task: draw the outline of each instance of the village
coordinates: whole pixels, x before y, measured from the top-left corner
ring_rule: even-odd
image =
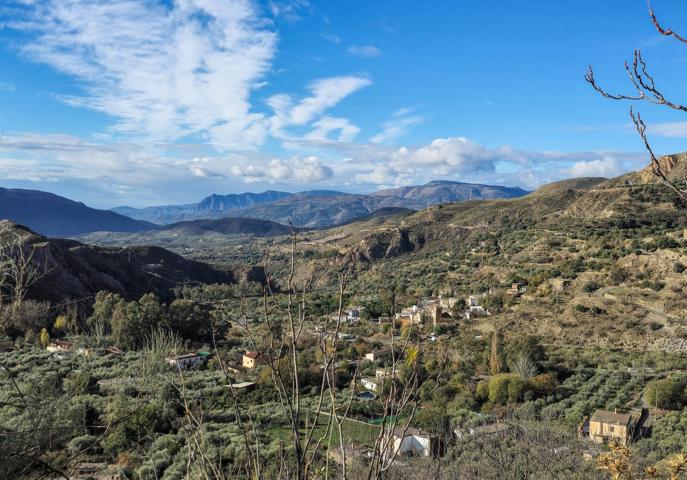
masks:
[[[433,345],[462,334],[462,327],[492,314],[481,304],[485,294],[464,297],[444,296],[424,298],[416,304],[403,308],[392,316],[370,318],[364,306],[351,305],[321,317],[307,333],[317,342],[340,341],[342,353],[335,367],[347,373],[357,402],[372,404],[381,400],[389,388],[389,382],[403,381],[400,375],[408,343]],[[455,442],[468,442],[493,436],[506,435],[513,429],[522,427],[508,416],[478,413],[476,422],[453,428],[448,432],[432,431],[397,422],[387,433],[395,461],[402,462],[404,457],[440,458]],[[628,446],[640,439],[650,437],[653,424],[668,411],[645,405],[637,408],[607,410],[598,407],[577,426],[577,437],[590,443],[583,453],[585,459],[594,459],[606,451],[608,445]],[[236,393],[253,391],[260,383],[269,360],[266,353],[253,349],[245,349],[240,355],[230,359],[221,367],[231,374],[231,382],[226,386]],[[196,350],[165,357],[164,361],[170,370],[182,376],[190,372],[215,368],[213,347],[205,343]],[[122,357],[126,353],[115,346],[99,349],[84,347],[63,339],[55,339],[46,344],[46,350],[60,360],[72,355],[87,357],[92,355]],[[369,445],[351,443],[346,445],[346,462],[368,458],[372,455]],[[103,394],[136,382],[135,378],[98,379],[97,386]],[[514,282],[504,293],[514,299],[526,294],[527,286]],[[483,374],[472,376],[472,386],[488,385],[494,375]],[[373,416],[356,415],[347,420],[368,425],[379,424]],[[328,452],[334,462],[343,462],[339,449]],[[550,447],[556,454],[570,448],[566,443]],[[376,333],[360,336],[356,332],[362,330]],[[474,335],[474,341],[484,341],[484,335]],[[93,466],[86,464],[85,470]]]

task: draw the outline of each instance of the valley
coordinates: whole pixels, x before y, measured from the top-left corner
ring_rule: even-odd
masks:
[[[135,233],[91,233],[78,236],[79,241],[47,239],[5,221],[4,239],[20,237],[45,273],[31,286],[20,314],[5,309],[7,346],[0,360],[20,389],[3,389],[4,416],[30,412],[12,405],[35,394],[24,390],[39,374],[65,383],[48,395],[55,402],[87,401],[97,417],[114,410],[126,416],[147,404],[145,418],[157,419],[146,427],[155,440],[133,447],[130,426],[116,422],[105,430],[90,424],[71,424],[62,442],[69,451],[85,447],[90,453],[72,468],[95,461],[101,471],[158,472],[174,478],[183,466],[186,444],[197,429],[217,432],[207,446],[224,441],[235,451],[222,453],[236,463],[246,453],[234,415],[260,416],[271,428],[261,429],[254,440],[264,446],[266,459],[279,454],[277,446],[293,432],[277,392],[289,398],[296,391],[274,385],[270,372],[278,372],[289,325],[302,330],[296,346],[303,414],[316,435],[332,435],[331,419],[344,408],[349,412],[327,455],[344,448],[352,458],[351,468],[364,472],[366,452],[384,449],[382,424],[392,429],[411,428],[419,442],[425,437],[448,451],[446,471],[465,474],[466,465],[490,476],[500,465],[491,457],[468,461],[468,457],[523,438],[509,453],[524,463],[547,437],[566,453],[545,460],[553,469],[576,469],[579,478],[604,478],[594,463],[613,453],[589,432],[598,416],[634,411],[637,433],[621,440],[656,463],[679,451],[687,401],[682,390],[687,379],[687,216],[683,202],[658,183],[638,180],[578,179],[546,185],[522,198],[441,203],[418,211],[390,208],[339,226],[317,229],[291,228],[271,222],[233,218],[189,221]],[[389,463],[391,469],[419,470],[437,454],[418,450],[412,463]],[[190,413],[188,401],[204,406],[206,421],[185,427],[179,412]],[[125,448],[145,454],[125,463],[108,461]],[[200,360],[197,367],[169,368],[182,355]],[[333,398],[320,401],[319,381],[332,382]],[[499,433],[462,437],[456,432],[477,430]],[[399,404],[409,388],[416,388],[411,403]],[[392,402],[400,414],[388,415],[383,402]],[[382,352],[398,350],[399,358],[391,359]],[[21,366],[26,359],[34,365],[29,371]]]

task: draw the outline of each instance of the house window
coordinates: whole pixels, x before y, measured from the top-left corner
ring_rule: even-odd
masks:
[[[610,433],[614,433],[614,428],[613,426],[609,426],[609,431]]]

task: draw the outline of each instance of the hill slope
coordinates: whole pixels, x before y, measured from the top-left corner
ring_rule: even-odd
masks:
[[[44,235],[64,237],[97,231],[134,232],[151,228],[152,224],[135,220],[114,212],[90,208],[82,203],[73,201],[47,192],[32,190],[0,188],[0,219],[7,219],[24,225]]]
[[[512,198],[522,196],[530,192],[517,187],[507,187],[465,183],[450,181],[433,181],[424,185],[403,187],[392,189],[382,190],[372,195],[407,200],[407,205],[397,205],[409,208],[423,208],[435,204],[471,200],[501,198]]]
[[[222,272],[203,263],[189,260],[160,247],[144,247],[110,248],[88,245],[72,240],[48,238],[35,233],[27,228],[8,221],[0,221],[0,243],[19,239],[23,248],[34,251],[33,261],[44,274],[30,290],[30,297],[41,300],[62,301],[69,298],[77,299],[92,295],[103,289],[118,293],[130,299],[138,298],[145,293],[154,292],[163,297],[167,296],[172,288],[178,285],[201,283],[232,283],[235,277],[229,272]]]

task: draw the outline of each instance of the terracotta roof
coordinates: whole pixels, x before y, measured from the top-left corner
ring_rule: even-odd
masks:
[[[253,359],[255,359],[259,357],[259,353],[257,352],[251,351],[245,353],[244,356]]]

